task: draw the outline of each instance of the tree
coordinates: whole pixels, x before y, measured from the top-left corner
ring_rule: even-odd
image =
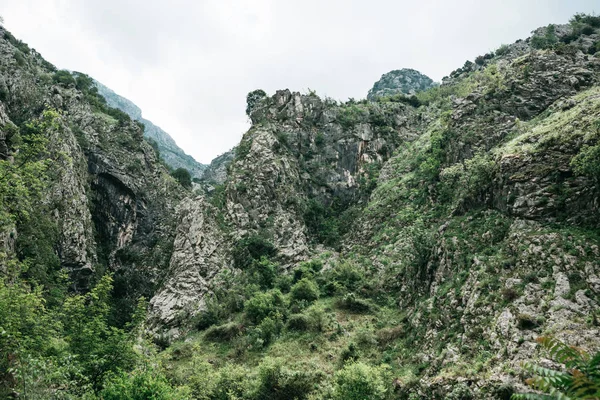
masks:
[[[187,169],[183,168],[177,168],[176,170],[171,173],[171,174],[183,187],[188,188],[188,189],[192,187],[192,181],[190,172]]]

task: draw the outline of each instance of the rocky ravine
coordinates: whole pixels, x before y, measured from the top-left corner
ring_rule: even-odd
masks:
[[[305,216],[306,204],[315,201],[326,206],[342,202],[346,210],[355,210],[351,233],[342,237],[340,258],[362,259],[381,276],[381,291],[398,291],[398,305],[405,310],[404,339],[420,349],[401,362],[427,366],[419,385],[399,386],[398,390],[433,398],[463,382],[476,397],[486,398],[485,393],[500,393],[504,384],[518,385],[520,361],[536,356],[534,339],[542,333],[551,334],[573,344],[592,349],[600,347],[600,332],[596,322],[599,305],[598,221],[598,179],[575,169],[574,161],[587,146],[597,146],[600,115],[599,77],[600,61],[589,51],[598,40],[598,29],[554,48],[535,48],[530,44],[547,31],[541,28],[530,40],[517,42],[452,74],[443,86],[419,96],[420,106],[389,101],[337,104],[309,95],[280,91],[270,98],[257,90],[248,109],[253,125],[243,138],[231,163],[220,202],[199,198],[184,205],[168,282],[151,302],[151,318],[154,328],[186,326],[176,315],[192,315],[202,308],[202,296],[210,290],[215,271],[233,268],[229,251],[239,239],[256,233],[269,238],[279,251],[279,262],[289,268],[324,251],[324,244],[309,229]],[[557,29],[557,41],[571,32],[565,27]]]

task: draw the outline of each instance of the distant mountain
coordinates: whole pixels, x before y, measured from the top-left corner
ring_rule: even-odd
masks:
[[[187,154],[180,148],[169,134],[148,120],[142,117],[142,112],[139,107],[129,100],[119,95],[109,88],[97,81],[95,81],[97,87],[100,94],[106,99],[109,106],[116,108],[128,114],[131,118],[141,122],[145,125],[145,136],[155,141],[158,145],[161,157],[171,168],[184,168],[188,170],[193,177],[200,178],[207,166],[198,162],[191,156]]]

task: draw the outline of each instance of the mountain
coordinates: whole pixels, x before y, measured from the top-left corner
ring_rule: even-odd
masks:
[[[144,135],[148,138],[156,142],[161,157],[171,169],[184,168],[188,170],[193,177],[197,178],[201,177],[206,165],[199,163],[190,156],[185,153],[176,143],[170,135],[147,119],[143,118],[141,109],[129,100],[119,95],[104,85],[99,82],[94,81],[100,95],[105,98],[109,106],[123,111],[133,119],[144,124],[145,128]]]
[[[436,86],[436,83],[429,77],[413,69],[408,69],[404,69],[391,71],[383,75],[374,85],[367,95],[367,99],[373,101],[380,97],[392,96],[400,94],[405,95],[413,95],[418,92],[426,90]]]
[[[541,392],[553,385],[573,398],[588,398],[598,384],[593,365],[563,374],[561,367],[593,364],[600,344],[600,17],[578,14],[566,25],[551,25],[535,30],[531,36],[469,61],[429,88],[344,103],[281,89],[270,95],[259,89],[248,94],[247,113],[253,124],[233,150],[215,159],[204,173],[203,189],[192,192],[181,186],[167,173],[137,124],[123,111],[108,106],[87,75],[58,71],[5,30],[0,38],[0,273],[4,277],[0,285],[0,372],[0,395],[20,395],[23,387],[36,398],[76,397],[133,398],[142,387],[149,398],[180,399],[509,399],[515,393],[531,391],[524,378],[537,374]]]

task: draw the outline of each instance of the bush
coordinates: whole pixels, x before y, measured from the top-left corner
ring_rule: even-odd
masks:
[[[311,330],[312,328],[311,318],[306,315],[302,313],[294,314],[289,316],[287,323],[287,329],[289,330],[302,332]]]
[[[386,398],[387,389],[385,383],[385,370],[380,367],[372,367],[362,363],[358,362],[346,365],[342,370],[336,372],[334,376],[334,399],[345,400],[363,400],[367,399],[371,400],[384,399]]]
[[[267,358],[260,366],[258,376],[258,386],[255,394],[255,398],[260,399],[279,400],[306,399],[310,393],[314,390],[316,385],[321,378],[320,374],[313,372],[315,369],[300,368],[296,369],[291,369],[284,365],[284,360],[273,359]]]
[[[255,294],[254,296],[245,302],[244,309],[247,318],[254,323],[259,323],[267,317],[274,316],[279,313],[282,314],[286,305],[285,300],[282,294],[277,288],[268,292]]]
[[[252,394],[254,390],[255,382],[254,378],[246,368],[237,365],[227,364],[219,370],[219,371],[214,382],[215,386],[209,398],[212,400],[222,400],[245,399],[252,398]]]
[[[600,176],[600,145],[593,146],[584,146],[576,156],[571,161],[571,166],[577,174],[588,176],[598,179]]]
[[[258,285],[262,290],[271,289],[274,285],[277,278],[277,265],[272,262],[266,257],[262,256],[260,260],[254,260],[246,271],[246,275],[248,276],[250,283]]]
[[[504,44],[502,44],[495,52],[496,55],[498,56],[502,56],[506,54],[510,51],[510,47],[508,45]]]
[[[338,299],[337,306],[340,308],[350,311],[358,313],[367,313],[371,311],[373,307],[368,300],[358,298],[354,293],[348,293],[339,300]]]
[[[330,270],[326,274],[326,279],[328,283],[326,287],[329,294],[333,294],[341,288],[352,291],[359,289],[362,285],[364,281],[364,272],[354,264],[347,262],[342,262],[337,264]]]
[[[254,261],[261,260],[263,257],[268,259],[273,257],[277,254],[277,250],[271,242],[259,235],[255,235],[238,241],[235,245],[232,252],[234,264],[236,268],[244,270],[251,266]]]
[[[294,285],[291,289],[291,295],[292,299],[297,300],[304,300],[310,302],[317,300],[319,297],[319,290],[317,285],[312,281],[306,278],[303,278]]]
[[[177,180],[183,187],[188,188],[188,189],[192,187],[192,181],[190,172],[187,169],[183,168],[177,168],[176,170],[171,173],[171,176]]]
[[[129,374],[124,373],[111,377],[105,387],[100,393],[100,398],[104,400],[177,400],[190,399],[189,395],[185,390],[173,388],[162,374],[155,370],[151,369],[138,369]]]
[[[60,85],[65,87],[74,86],[76,85],[76,81],[72,74],[69,71],[65,70],[60,70],[55,72],[52,78],[53,82]]]
[[[259,340],[261,346],[266,346],[270,344],[280,333],[283,327],[283,323],[280,317],[280,315],[276,314],[271,317],[267,317],[263,319],[257,327],[251,332],[251,336],[255,336],[254,337],[253,343],[257,345]]]
[[[234,322],[230,322],[222,325],[216,326],[212,326],[206,330],[205,335],[205,339],[210,341],[221,342],[230,341],[242,333],[243,327],[239,324]]]

